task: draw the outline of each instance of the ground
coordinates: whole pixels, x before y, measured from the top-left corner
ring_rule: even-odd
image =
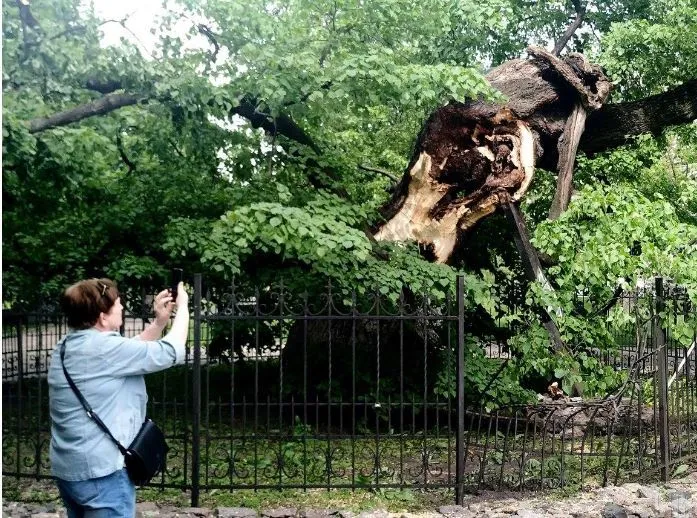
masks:
[[[665,484],[641,484],[633,483],[596,489],[568,496],[557,493],[538,494],[510,492],[483,492],[466,496],[463,507],[451,505],[446,501],[453,495],[410,491],[346,492],[339,491],[330,493],[323,491],[299,493],[238,491],[233,495],[223,492],[201,493],[201,508],[188,507],[188,493],[139,491],[139,499],[155,497],[157,502],[150,501],[138,503],[138,518],[181,516],[247,518],[258,516],[273,518],[303,517],[316,518],[334,516],[338,518],[509,518],[540,518],[544,517],[565,518],[697,518],[697,471]],[[44,518],[56,518],[66,516],[50,481],[24,482],[19,486],[14,480],[5,478],[3,482],[3,517],[32,516]],[[19,503],[18,499],[35,501]]]

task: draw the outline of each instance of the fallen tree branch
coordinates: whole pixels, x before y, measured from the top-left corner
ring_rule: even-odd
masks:
[[[506,216],[513,229],[514,241],[521,257],[526,275],[530,281],[536,281],[541,283],[545,290],[553,290],[543,271],[536,253],[530,241],[528,230],[523,217],[515,203],[510,202],[505,207]],[[562,339],[558,328],[552,317],[547,309],[540,307],[538,311],[541,322],[548,333],[555,351],[568,351]]]
[[[622,286],[617,286],[614,291],[612,297],[600,308],[594,312],[595,315],[599,315],[606,314],[617,302],[622,294],[624,290],[623,290]]]
[[[674,372],[670,378],[668,382],[668,388],[670,388],[677,378],[678,374],[685,366],[688,360],[693,354],[697,345],[697,340],[692,342],[689,348],[685,353],[683,358],[678,366],[676,367]]]

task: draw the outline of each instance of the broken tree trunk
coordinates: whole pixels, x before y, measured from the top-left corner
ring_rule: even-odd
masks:
[[[530,48],[530,59],[509,61],[489,73],[486,78],[509,99],[504,105],[479,101],[453,102],[435,111],[426,122],[419,137],[410,163],[391,199],[383,209],[384,222],[374,229],[376,240],[417,241],[430,259],[444,263],[449,261],[460,237],[481,219],[511,202],[516,202],[524,196],[532,180],[536,164],[551,170],[564,163],[573,168],[571,153],[575,156],[586,113],[598,109],[607,98],[611,85],[598,66],[591,65],[581,54],[573,54],[561,59],[542,49]],[[570,193],[570,187],[560,195],[561,204],[568,203],[566,192]]]

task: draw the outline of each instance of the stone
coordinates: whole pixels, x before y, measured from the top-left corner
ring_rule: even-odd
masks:
[[[378,509],[371,511],[366,511],[359,513],[358,518],[389,518],[389,513],[385,510]]]
[[[153,502],[141,502],[136,504],[136,518],[148,518],[158,516],[160,516],[160,510],[158,506]]]
[[[216,509],[215,515],[220,518],[248,518],[257,516],[256,510],[250,508],[240,507],[233,507],[229,508],[225,507],[220,507]]]
[[[669,501],[677,500],[682,499],[690,500],[692,497],[692,492],[682,489],[672,489],[668,491],[667,496]]]
[[[337,513],[339,517],[344,518],[354,518],[355,515],[356,514],[349,510],[341,510]]]
[[[678,498],[672,500],[669,505],[676,513],[681,514],[686,514],[690,511],[694,509],[694,507],[690,500],[683,498]]]
[[[212,512],[209,508],[191,507],[183,508],[182,507],[181,512],[183,513],[194,516],[206,517],[211,516]]]
[[[299,514],[301,518],[327,518],[338,515],[338,511],[330,509],[309,509],[305,510],[301,510]]]
[[[648,507],[640,505],[637,505],[632,507],[629,511],[629,518],[654,518],[656,515],[652,509]]]
[[[637,495],[642,498],[647,498],[654,502],[658,502],[661,500],[659,492],[654,488],[649,487],[645,486],[640,486],[637,490]]]
[[[673,512],[671,508],[665,503],[657,502],[650,505],[649,508],[652,511],[651,518],[672,518]]]
[[[529,509],[522,509],[518,510],[515,516],[523,518],[541,518],[547,514],[545,513],[541,513],[537,511]]]
[[[607,503],[603,509],[601,514],[602,518],[629,518],[626,509],[622,506],[615,503]]]
[[[449,518],[455,518],[467,515],[467,509],[461,506],[457,505],[448,505],[446,506],[442,506],[437,509],[443,515]]]
[[[261,511],[261,515],[265,517],[272,518],[290,518],[294,517],[298,514],[296,508],[274,508],[270,509],[266,509]]]

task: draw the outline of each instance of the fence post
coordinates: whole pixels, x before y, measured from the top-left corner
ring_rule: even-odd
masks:
[[[464,498],[464,461],[465,457],[464,428],[465,409],[464,400],[464,320],[465,316],[464,295],[464,276],[458,274],[456,292],[458,312],[456,372],[456,394],[457,416],[456,455],[456,486],[455,490],[456,500],[456,505],[462,505]]]
[[[19,481],[21,470],[21,442],[22,432],[23,410],[23,388],[24,366],[24,346],[22,322],[24,317],[19,314],[17,326],[17,342],[18,346],[17,359],[18,364],[17,377],[17,400],[18,414],[16,430],[16,446],[16,466],[17,478]]]
[[[194,274],[194,308],[193,331],[193,368],[192,383],[193,387],[192,400],[193,407],[192,440],[192,484],[191,503],[192,507],[198,507],[199,503],[200,483],[200,429],[201,407],[201,312],[201,291],[202,277],[200,273]]]
[[[653,346],[657,356],[657,366],[659,401],[659,422],[661,475],[663,482],[668,482],[670,477],[670,446],[668,400],[668,380],[667,371],[668,357],[661,313],[664,309],[663,290],[663,280],[660,276],[655,278],[655,286],[654,317],[652,321],[652,328]]]

